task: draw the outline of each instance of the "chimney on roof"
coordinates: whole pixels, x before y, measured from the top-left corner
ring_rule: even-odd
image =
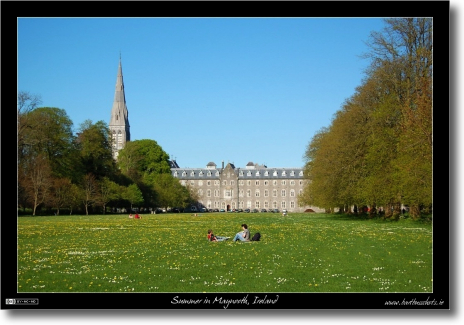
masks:
[[[222,160],[222,169],[224,169],[224,160]]]

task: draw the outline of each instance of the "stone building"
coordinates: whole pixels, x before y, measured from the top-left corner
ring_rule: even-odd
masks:
[[[175,160],[170,160],[171,173],[184,185],[194,189],[198,194],[198,209],[204,208],[230,211],[236,209],[255,209],[262,210],[285,209],[291,212],[302,212],[309,208],[317,212],[322,212],[319,208],[307,206],[298,206],[298,196],[303,190],[306,181],[303,176],[303,168],[270,168],[250,162],[243,168],[236,168],[234,164],[229,163],[218,168],[216,164],[210,161],[205,168],[180,168]],[[112,138],[113,158],[117,160],[119,151],[124,148],[125,144],[130,141],[130,127],[128,117],[128,111],[125,97],[121,58],[120,56],[116,84],[115,93],[109,126]]]
[[[121,59],[120,57],[116,83],[115,93],[109,126],[110,131],[112,139],[112,147],[113,157],[116,161],[120,150],[124,148],[126,142],[130,141],[130,127],[128,117],[128,111],[125,98],[124,86],[122,70]]]
[[[209,162],[205,168],[179,168],[176,162],[176,168],[171,168],[172,175],[180,181],[182,185],[192,187],[198,194],[198,208],[216,209],[228,211],[236,209],[255,209],[259,210],[263,209],[270,210],[277,209],[281,212],[284,208],[290,212],[302,212],[309,208],[317,212],[322,212],[320,208],[298,205],[298,196],[303,190],[306,181],[303,176],[303,168],[269,168],[264,165],[260,165],[249,162],[245,168],[238,168],[233,164],[229,163],[218,168],[215,163]]]

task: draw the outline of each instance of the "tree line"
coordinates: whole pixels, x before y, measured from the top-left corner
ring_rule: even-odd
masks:
[[[64,109],[52,107],[38,107],[41,103],[40,96],[24,91],[18,91],[17,118],[18,155],[17,202],[19,213],[29,213],[30,209],[33,215],[45,210],[59,215],[61,211],[84,214],[112,212],[119,208],[130,211],[134,208],[177,207],[184,208],[195,201],[195,194],[190,189],[183,186],[171,175],[168,156],[155,140],[140,140],[128,142],[120,152],[117,162],[113,158],[109,126],[103,121],[94,122],[87,120],[80,125],[77,132],[73,134],[73,124]]]
[[[353,95],[343,103],[342,107],[334,115],[330,125],[319,130],[309,143],[304,154],[305,162],[305,176],[311,181],[300,196],[300,203],[315,205],[331,211],[336,207],[345,212],[355,212],[350,209],[365,206],[370,208],[371,215],[380,211],[387,217],[399,218],[401,206],[408,206],[411,218],[418,218],[423,214],[432,212],[432,157],[433,143],[432,120],[432,79],[433,75],[432,48],[432,18],[403,18],[399,19],[385,19],[384,29],[379,32],[372,32],[367,42],[369,52],[363,56],[371,61],[364,79]]]

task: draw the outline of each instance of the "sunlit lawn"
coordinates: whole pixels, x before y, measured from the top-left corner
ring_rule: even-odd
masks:
[[[144,215],[141,220],[130,219],[125,215],[26,217],[18,217],[18,292],[271,292],[432,292],[432,225],[404,220],[393,222],[378,219],[366,220],[323,214],[291,214],[286,217],[271,213],[263,214],[207,213],[194,217],[190,214],[172,214]],[[215,234],[233,237],[241,228],[241,223],[247,223],[252,234],[260,232],[262,237],[260,242],[245,243],[228,241],[215,243],[206,241],[207,229],[212,228]]]

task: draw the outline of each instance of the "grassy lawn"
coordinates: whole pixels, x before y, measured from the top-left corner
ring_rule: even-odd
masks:
[[[195,217],[188,214],[169,214],[145,215],[139,220],[129,219],[127,215],[18,217],[18,292],[276,292],[410,292],[425,293],[433,291],[432,252],[432,225],[404,220],[393,222],[376,219],[369,220],[337,215],[317,214],[291,214],[286,217],[270,213],[243,214],[227,213],[204,213]],[[208,242],[205,238],[210,227],[216,235],[233,237],[241,228],[241,223],[247,223],[251,233],[261,232],[261,242],[244,243],[228,241],[222,242]]]

